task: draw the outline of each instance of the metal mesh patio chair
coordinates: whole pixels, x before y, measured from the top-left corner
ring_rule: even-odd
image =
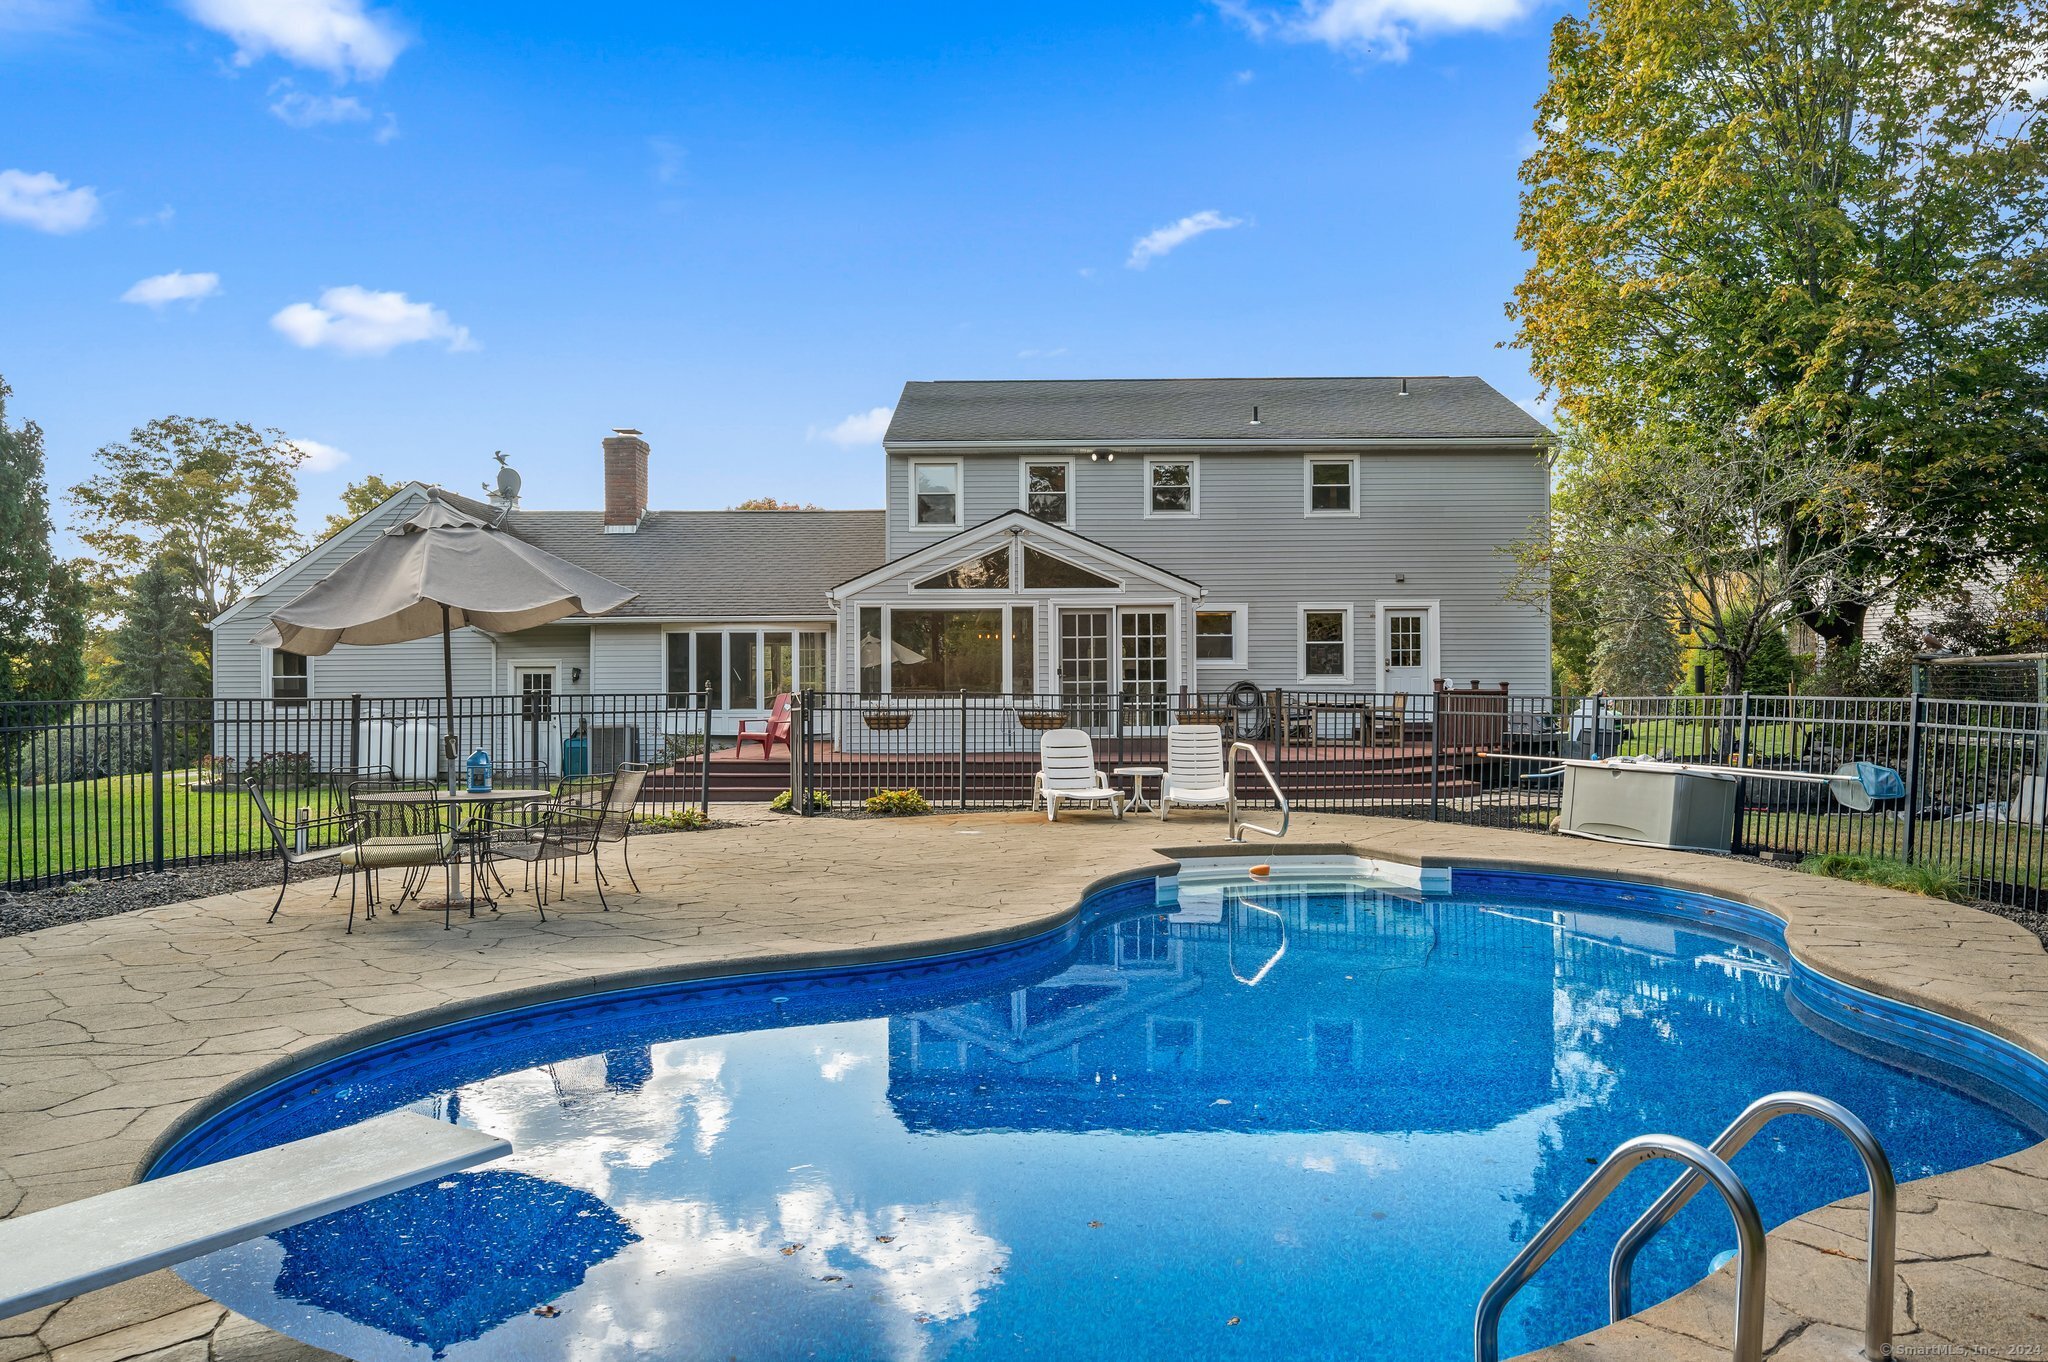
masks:
[[[341,878],[348,877],[350,886],[350,906],[347,932],[352,934],[356,903],[355,873],[362,868],[349,862],[348,854],[356,844],[358,825],[352,812],[336,812],[296,821],[288,828],[276,814],[256,777],[248,777],[243,783],[264,825],[271,834],[282,865],[280,889],[266,922],[274,922],[288,888],[293,868],[304,865],[333,863],[336,875],[334,894],[338,894]],[[374,917],[374,901],[368,903],[368,915]]]
[[[348,785],[349,806],[356,819],[356,843],[344,859],[366,874],[369,899],[373,908],[381,904],[379,872],[397,869],[405,873],[393,911],[409,897],[416,897],[434,869],[445,866],[455,853],[454,836],[445,805],[437,799],[423,798],[416,802],[385,802],[364,797],[396,794],[439,795],[439,782],[396,778],[387,771],[360,773]]]

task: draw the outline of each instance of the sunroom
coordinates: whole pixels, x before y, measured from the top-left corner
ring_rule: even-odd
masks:
[[[870,733],[910,733],[894,744],[913,746],[926,726],[949,747],[959,747],[960,697],[1002,697],[1003,722],[988,723],[989,706],[977,704],[967,747],[1005,750],[1032,742],[1030,730],[1069,721],[1091,729],[1164,727],[1171,696],[1192,683],[1192,620],[1201,585],[1014,510],[843,583],[829,595],[839,614],[839,676],[856,680],[861,728]],[[843,747],[859,742],[859,733],[845,730],[834,735]]]

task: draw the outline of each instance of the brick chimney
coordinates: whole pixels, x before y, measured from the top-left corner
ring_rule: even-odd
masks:
[[[615,428],[613,434],[603,440],[604,462],[604,532],[609,533],[635,533],[647,509],[649,445],[637,429]]]

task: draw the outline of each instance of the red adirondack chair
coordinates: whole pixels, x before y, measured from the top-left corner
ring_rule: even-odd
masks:
[[[770,759],[774,745],[779,742],[787,747],[790,731],[791,694],[783,693],[776,696],[770,715],[767,719],[743,719],[739,721],[735,755],[743,754],[745,746],[750,742],[759,743],[762,748],[762,761]],[[750,729],[748,725],[759,725],[759,729]]]

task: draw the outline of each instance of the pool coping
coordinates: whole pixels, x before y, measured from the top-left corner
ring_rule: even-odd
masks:
[[[1342,840],[1160,846],[1133,840],[1108,822],[1078,838],[1085,855],[1054,864],[1060,872],[1118,865],[1072,891],[1070,874],[1044,878],[1048,893],[1072,896],[1059,910],[1008,917],[1002,926],[935,932],[882,944],[788,950],[741,949],[716,958],[572,975],[403,1012],[269,1059],[192,1098],[164,1103],[183,1108],[151,1141],[140,1168],[219,1107],[287,1074],[376,1042],[493,1011],[647,984],[898,960],[1011,944],[1065,926],[1091,892],[1160,872],[1161,864],[1138,865],[1148,850],[1167,860],[1346,855],[1419,867],[1502,871],[1632,883],[1708,895],[1751,907],[1784,922],[1787,949],[1805,966],[1871,994],[1976,1027],[2048,1059],[2048,961],[2037,940],[2014,924],[1969,907],[1810,877],[1752,863],[1445,825],[1322,815],[1305,820],[1312,834],[1342,829]],[[1992,1354],[2048,1332],[2038,1301],[2048,1297],[2048,1140],[2007,1158],[1906,1184],[1902,1190],[1900,1336],[1932,1346],[1952,1342]],[[1809,1213],[1773,1231],[1768,1337],[1781,1357],[1853,1355],[1861,1297],[1857,1198]],[[1638,1315],[1529,1356],[1692,1359],[1726,1355],[1729,1287],[1725,1271]],[[8,1350],[28,1334],[0,1329],[0,1359],[154,1357],[161,1343],[122,1352],[97,1338],[29,1353]],[[935,833],[947,824],[998,831],[1000,814],[920,820]],[[1034,821],[1032,833],[1015,833],[1018,844],[1042,853],[1045,824]],[[223,1312],[208,1301],[212,1329],[222,1326]],[[126,1321],[103,1341],[143,1327]],[[270,1347],[285,1341],[258,1329]]]

